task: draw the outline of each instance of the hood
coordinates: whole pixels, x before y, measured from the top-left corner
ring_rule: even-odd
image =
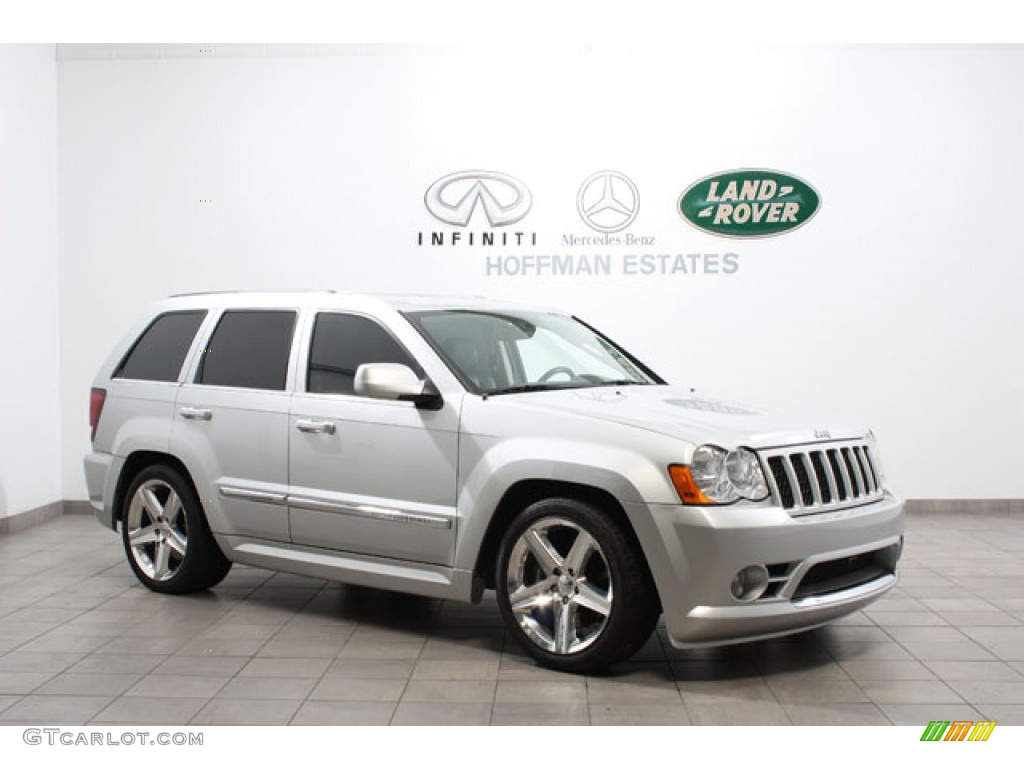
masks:
[[[699,444],[710,443],[727,449],[737,447],[766,448],[863,437],[867,430],[823,420],[772,413],[754,407],[733,404],[660,385],[644,385],[557,390],[496,396],[502,398],[515,398],[518,406],[576,414],[640,428]]]

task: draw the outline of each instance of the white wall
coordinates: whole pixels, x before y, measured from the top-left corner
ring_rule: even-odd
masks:
[[[911,498],[1024,498],[1018,435],[1024,433],[1024,364],[1016,317],[1022,276],[1024,137],[1024,48],[801,48],[623,51],[344,49],[327,56],[274,56],[275,49],[216,47],[213,55],[181,47],[63,49],[59,66],[63,460],[64,495],[84,498],[79,456],[87,449],[86,396],[93,372],[126,326],[148,300],[175,292],[242,287],[333,287],[341,289],[470,293],[516,297],[570,308],[640,354],[671,380],[706,392],[856,419],[876,429],[896,488]],[[824,203],[818,216],[798,231],[765,240],[729,240],[700,233],[679,218],[675,202],[686,187],[705,175],[741,167],[767,167],[795,174],[816,186]],[[513,229],[537,233],[538,245],[519,248],[419,247],[417,233],[451,229],[432,221],[422,202],[427,186],[445,174],[473,167],[504,171],[526,181],[535,196],[532,213]],[[488,276],[487,258],[498,254],[737,253],[741,269],[733,275]],[[641,213],[629,232],[656,239],[653,248],[564,247],[564,235],[593,235],[576,216],[575,195],[583,178],[606,167],[627,173],[640,189]]]
[[[55,49],[53,45],[0,45],[0,362],[0,518],[61,501],[61,446],[58,283],[57,206],[57,81]]]

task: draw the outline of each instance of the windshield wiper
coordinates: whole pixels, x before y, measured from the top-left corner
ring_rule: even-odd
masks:
[[[591,386],[617,386],[640,385],[648,385],[649,382],[634,380],[636,379],[611,379],[607,380],[602,380],[594,382]]]
[[[569,384],[565,383],[532,383],[507,387],[488,391],[483,393],[484,397],[496,395],[545,391],[579,388],[579,384],[573,383]]]

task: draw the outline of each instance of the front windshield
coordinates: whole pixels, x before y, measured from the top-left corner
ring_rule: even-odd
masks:
[[[440,353],[462,382],[473,391],[489,394],[568,388],[661,383],[656,378],[611,342],[575,319],[563,315],[525,311],[444,310],[409,313],[408,317]]]

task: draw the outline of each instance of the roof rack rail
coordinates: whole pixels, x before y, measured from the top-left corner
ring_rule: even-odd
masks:
[[[172,294],[169,298],[190,297],[212,295],[231,294],[264,293],[336,293],[336,289],[236,289],[234,290],[218,290],[191,292]]]

